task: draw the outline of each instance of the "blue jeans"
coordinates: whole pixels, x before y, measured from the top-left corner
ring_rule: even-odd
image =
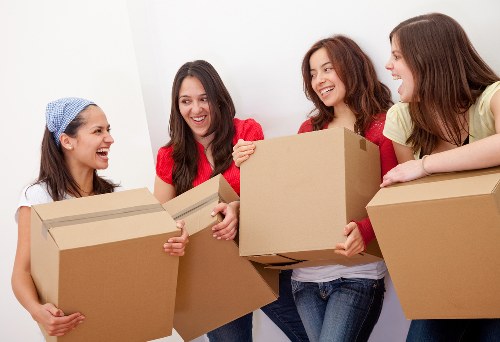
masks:
[[[341,278],[324,283],[302,282],[292,280],[292,290],[297,308],[310,340],[314,342],[319,341],[336,341],[340,342],[349,341],[367,341],[380,315],[383,303],[385,288],[384,279],[375,280],[355,278],[356,279]]]
[[[307,335],[299,315],[293,299],[291,287],[291,270],[280,271],[279,282],[279,298],[275,301],[261,308],[261,309],[285,334],[292,342],[309,342]],[[243,342],[252,341],[252,312],[206,334],[211,342]]]
[[[450,342],[459,341],[463,342],[467,341],[490,342],[500,341],[500,319],[431,319],[427,320],[412,320],[407,338],[407,342]]]

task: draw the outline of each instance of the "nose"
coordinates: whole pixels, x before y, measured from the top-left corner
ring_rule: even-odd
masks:
[[[198,101],[193,101],[193,105],[192,110],[194,114],[198,114],[201,113],[202,109],[202,107]]]
[[[114,142],[114,140],[111,134],[109,133],[105,136],[104,140],[106,143],[113,144]]]
[[[385,68],[390,71],[394,68],[393,67],[392,58],[390,58],[385,65]]]

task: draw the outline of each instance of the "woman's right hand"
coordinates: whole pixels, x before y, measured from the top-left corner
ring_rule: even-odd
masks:
[[[248,159],[249,159],[250,155],[254,153],[255,149],[255,144],[251,141],[246,141],[242,139],[239,139],[237,143],[233,148],[233,154],[232,152],[233,160],[238,168],[241,164]]]
[[[182,220],[176,222],[177,229],[181,229],[181,236],[169,238],[167,242],[163,245],[164,251],[170,255],[175,256],[183,256],[185,253],[185,248],[188,242],[189,242],[188,237],[188,232],[185,226],[185,222]]]
[[[33,314],[33,318],[41,325],[48,335],[53,336],[62,336],[74,329],[81,323],[84,321],[85,317],[81,313],[77,312],[67,316],[65,316],[62,310],[50,303],[45,303],[47,304],[40,305],[38,309]]]

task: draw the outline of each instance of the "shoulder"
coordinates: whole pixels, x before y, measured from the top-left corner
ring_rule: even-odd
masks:
[[[29,206],[51,202],[53,201],[48,191],[46,183],[36,183],[25,186],[21,194],[20,202],[20,206]]]
[[[491,104],[492,99],[494,99],[495,104],[498,100],[497,100],[500,96],[500,91],[499,93],[500,87],[500,81],[498,81],[490,85],[485,89],[476,102],[478,104],[478,108],[480,112],[490,112],[492,111]]]
[[[157,164],[161,164],[168,163],[172,158],[173,148],[172,146],[168,146],[168,147],[163,146],[158,150],[157,157]]]
[[[302,123],[298,131],[299,135],[301,133],[312,132],[313,130],[313,128],[312,119],[310,118],[308,119]]]
[[[246,119],[242,119],[234,118],[233,122],[235,129],[235,140],[241,139],[249,141],[261,140],[264,138],[263,134],[263,130],[260,124],[255,120],[251,118]]]
[[[408,138],[413,130],[413,122],[410,115],[409,109],[409,105],[406,103],[397,103],[390,108],[387,113],[385,120],[383,131],[383,135],[391,140],[403,145],[405,145]]]

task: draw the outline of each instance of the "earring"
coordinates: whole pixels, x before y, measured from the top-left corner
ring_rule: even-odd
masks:
[[[72,150],[73,148],[72,144],[71,146],[70,144],[68,147],[68,150]]]

